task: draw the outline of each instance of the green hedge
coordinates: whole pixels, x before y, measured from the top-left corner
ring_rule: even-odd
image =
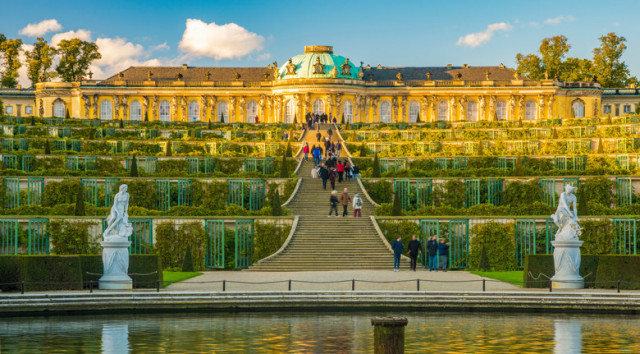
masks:
[[[490,222],[488,223],[475,225],[471,230],[469,265],[471,269],[478,269],[483,247],[488,260],[488,266],[491,271],[511,271],[517,269],[516,257],[514,257],[516,251],[516,247],[514,239],[514,223],[505,224],[496,222]]]
[[[616,288],[618,280],[622,281],[620,285],[621,289],[631,289],[635,290],[640,289],[640,255],[582,255],[581,259],[580,274],[585,279],[586,287],[605,288]],[[548,287],[547,277],[551,277],[555,274],[553,256],[551,255],[529,255],[525,257],[524,276],[524,286],[530,288],[541,288]]]
[[[291,225],[285,225],[279,226],[274,223],[255,223],[254,242],[254,246],[253,261],[254,263],[275,253],[283,245],[289,234],[291,229]]]
[[[93,280],[97,289],[99,276],[86,273],[100,274],[103,272],[102,255],[61,255],[33,256],[20,255],[18,256],[0,256],[0,283],[12,283],[25,282],[25,291],[66,290],[80,290],[88,287],[88,281]],[[162,269],[157,255],[130,255],[129,274],[136,273],[141,274],[156,273],[143,276],[135,276],[136,288],[154,288],[157,280],[162,280]],[[20,284],[0,285],[0,291],[10,291],[20,289]]]

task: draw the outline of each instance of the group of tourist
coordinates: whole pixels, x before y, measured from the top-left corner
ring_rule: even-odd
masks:
[[[355,193],[353,199],[350,196],[347,188],[344,188],[343,191],[339,197],[337,191],[333,190],[330,197],[330,205],[329,218],[335,210],[335,216],[338,217],[338,207],[339,203],[343,208],[342,216],[345,217],[348,215],[348,205],[351,204],[354,211],[354,217],[361,217],[361,211],[363,203],[361,198],[358,193]]]
[[[314,124],[319,130],[319,125],[322,124],[331,123],[335,123],[337,122],[334,116],[333,119],[330,113],[329,115],[328,115],[324,113],[320,114],[316,113],[312,113],[308,112],[305,117],[305,119],[307,123],[307,129],[313,129]]]
[[[446,272],[447,270],[449,250],[450,243],[445,241],[442,237],[438,242],[436,235],[432,235],[426,245],[426,251],[428,255],[428,263],[430,271],[438,271],[438,269]],[[422,254],[422,245],[415,234],[413,235],[407,246],[407,253],[410,258],[410,269],[416,271],[417,260],[419,255]],[[396,240],[392,243],[392,249],[394,253],[394,271],[398,272],[400,269],[400,262],[402,254],[404,250],[404,246],[401,239],[401,236],[397,236]]]

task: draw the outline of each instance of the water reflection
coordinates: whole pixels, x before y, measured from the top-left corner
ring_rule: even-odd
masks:
[[[470,314],[435,312],[389,313],[288,313],[216,313],[137,315],[0,319],[0,352],[65,352],[142,353],[173,352],[177,353],[242,351],[279,352],[371,352],[373,343],[371,317],[383,315],[405,316],[410,320],[406,332],[406,352],[469,352],[482,353],[505,352],[549,352],[566,353],[581,352],[620,353],[625,352],[640,353],[640,318],[629,316],[581,316],[506,314]]]
[[[554,321],[555,331],[555,353],[564,354],[581,353],[582,339],[581,322],[576,319],[558,319]]]

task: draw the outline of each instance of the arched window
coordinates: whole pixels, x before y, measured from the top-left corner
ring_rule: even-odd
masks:
[[[217,108],[217,118],[218,122],[227,123],[229,123],[229,105],[227,101],[222,100],[218,103]]]
[[[53,117],[58,118],[64,118],[65,116],[65,106],[64,102],[60,101],[56,101],[53,105]]]
[[[497,102],[496,107],[496,116],[498,121],[505,120],[507,119],[507,103],[505,100],[501,100]]]
[[[438,102],[438,120],[441,121],[448,121],[448,102],[444,100],[442,100]]]
[[[525,103],[525,119],[528,120],[536,120],[537,118],[537,105],[535,101],[531,100],[530,100]]]
[[[255,123],[257,117],[259,122],[258,113],[258,106],[257,102],[252,100],[252,101],[247,102],[246,111],[246,119],[247,123]]]
[[[142,111],[141,104],[139,100],[132,100],[129,106],[129,119],[131,120],[140,121],[142,117]]]
[[[171,105],[169,101],[168,100],[164,100],[160,102],[159,107],[159,117],[160,121],[164,121],[166,122],[171,121]]]
[[[466,116],[467,121],[478,121],[478,102],[474,100],[471,100],[467,102],[467,118]]]
[[[573,113],[575,118],[581,118],[585,116],[585,106],[583,101],[581,100],[575,100],[572,105]]]
[[[420,104],[418,101],[414,100],[409,103],[409,123],[413,123],[417,122],[417,119],[419,115],[420,109]]]
[[[316,114],[324,114],[325,112],[325,105],[323,100],[321,99],[315,99],[313,103],[313,113]]]
[[[198,101],[197,100],[193,100],[189,102],[188,111],[188,121],[193,122],[197,122],[200,118],[200,105]]]
[[[391,123],[391,106],[390,102],[386,101],[384,101],[380,103],[379,119],[380,123]]]
[[[101,120],[111,120],[113,112],[112,103],[110,99],[105,99],[101,101],[100,106],[100,110],[99,115]]]
[[[293,123],[295,112],[295,108],[293,100],[290,100],[286,102],[285,109],[285,123],[289,123],[287,124]]]
[[[348,99],[343,102],[343,118],[345,122],[353,123],[353,104],[351,100]]]

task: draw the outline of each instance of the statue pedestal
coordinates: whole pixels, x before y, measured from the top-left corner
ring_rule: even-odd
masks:
[[[129,258],[129,249],[131,242],[125,239],[123,240],[114,240],[102,241],[103,251],[102,257],[103,261],[103,275],[99,280],[99,289],[108,290],[128,290],[132,289],[132,279],[128,276]]]
[[[580,248],[584,241],[574,240],[570,241],[553,241],[551,242],[554,247],[554,257],[555,275],[551,278],[552,282],[552,287],[555,289],[584,289],[584,279],[580,276],[579,272],[581,257],[580,252]]]

